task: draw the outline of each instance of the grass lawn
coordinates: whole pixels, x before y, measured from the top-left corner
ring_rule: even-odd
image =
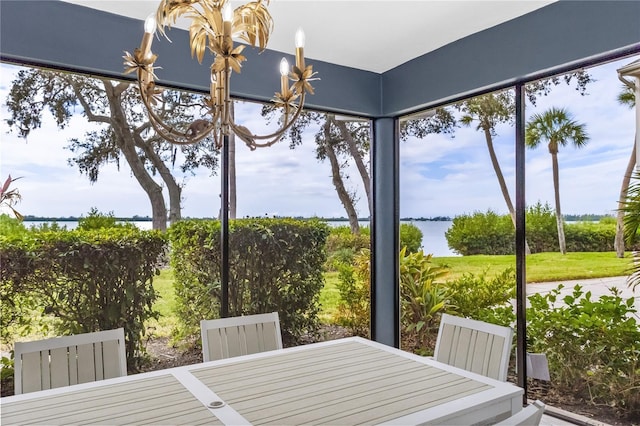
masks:
[[[559,253],[539,253],[526,256],[526,276],[527,282],[541,282],[608,277],[628,275],[631,262],[631,257],[617,258],[615,252],[570,252],[563,256]],[[460,276],[465,273],[479,274],[486,270],[489,277],[511,267],[515,269],[516,265],[515,255],[475,255],[473,256],[447,257],[433,258],[433,262],[451,268],[447,279],[452,279]]]
[[[153,305],[154,309],[160,313],[158,320],[149,320],[147,323],[147,329],[152,333],[159,336],[169,336],[173,327],[177,324],[177,319],[174,315],[175,295],[173,285],[173,274],[171,269],[163,269],[158,277],[157,275],[153,281],[153,287],[158,294],[158,298]]]

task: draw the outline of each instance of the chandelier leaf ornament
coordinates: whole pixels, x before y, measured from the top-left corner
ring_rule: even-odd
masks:
[[[274,94],[273,103],[283,111],[280,129],[266,135],[256,135],[244,126],[235,123],[231,114],[232,102],[230,94],[230,80],[232,72],[241,73],[242,64],[247,58],[242,54],[246,46],[242,44],[234,45],[234,38],[263,51],[267,46],[274,24],[267,7],[270,0],[259,0],[250,2],[233,9],[228,0],[162,0],[155,15],[149,16],[145,22],[143,39],[140,46],[131,53],[125,51],[124,60],[125,74],[136,72],[140,94],[151,124],[159,136],[171,143],[181,145],[195,144],[208,136],[212,136],[217,148],[222,147],[225,137],[232,132],[247,144],[250,149],[270,146],[277,142],[302,112],[306,94],[314,94],[310,81],[316,80],[312,65],[305,65],[304,53],[304,34],[300,28],[295,36],[296,64],[291,68],[284,57],[280,63],[281,89]],[[154,107],[162,102],[162,90],[154,83],[157,79],[155,62],[159,56],[150,51],[155,31],[167,38],[165,29],[170,28],[183,16],[190,20],[189,34],[191,53],[201,64],[208,50],[214,56],[210,68],[210,93],[205,101],[206,117],[196,119],[185,128],[180,129],[168,124],[154,111]]]

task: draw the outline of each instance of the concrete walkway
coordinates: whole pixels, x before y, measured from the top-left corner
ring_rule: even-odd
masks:
[[[612,277],[589,279],[571,280],[555,282],[531,283],[527,283],[527,295],[538,293],[548,293],[557,288],[559,284],[563,284],[564,286],[560,293],[561,297],[572,294],[574,286],[578,284],[582,286],[584,292],[590,291],[592,294],[591,301],[598,300],[601,295],[612,295],[610,289],[614,287],[619,290],[623,299],[634,298],[635,302],[634,306],[636,310],[640,311],[640,285],[636,288],[635,293],[631,288],[627,286],[627,276],[620,276],[618,277]],[[640,321],[640,312],[636,312],[633,316]],[[562,301],[558,299],[558,305],[562,305]]]

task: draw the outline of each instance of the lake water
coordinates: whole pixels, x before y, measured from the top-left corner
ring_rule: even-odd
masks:
[[[432,254],[434,257],[459,256],[449,248],[446,240],[445,233],[451,225],[453,221],[401,221],[401,223],[410,223],[417,227],[423,233],[422,247],[425,254]],[[348,221],[331,221],[327,222],[330,226],[349,226]],[[360,227],[369,227],[369,221],[359,221]]]
[[[400,223],[411,223],[422,231],[423,237],[422,246],[425,254],[433,254],[434,257],[453,256],[458,256],[449,249],[444,233],[448,230],[452,223],[451,221],[403,221]],[[139,222],[131,222],[141,229],[146,230],[152,229],[152,222],[148,221],[141,221]],[[70,230],[78,226],[78,221],[70,221],[68,222],[58,222],[58,225],[63,226]],[[332,226],[348,226],[348,222],[344,221],[334,222],[336,221],[326,222]],[[38,226],[42,224],[51,222],[43,222],[33,221],[31,222],[24,222],[25,226]],[[369,226],[369,221],[361,221],[360,226]]]

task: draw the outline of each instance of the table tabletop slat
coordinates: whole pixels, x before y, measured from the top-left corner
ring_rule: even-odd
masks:
[[[452,373],[443,371],[411,359],[401,357],[378,349],[353,342],[338,344],[289,353],[284,357],[268,357],[252,360],[249,367],[241,368],[241,363],[206,367],[192,370],[193,374],[249,421],[254,424],[306,424],[339,423],[346,424],[378,422],[400,417],[461,396],[481,392],[491,386]]]
[[[169,374],[154,377],[52,395],[36,399],[12,402],[2,402],[2,424],[48,424],[52,425],[75,424],[109,424],[113,425],[128,424],[156,424],[160,423],[179,424],[192,424],[198,422],[209,424],[221,424],[210,412],[177,381],[173,375]]]

